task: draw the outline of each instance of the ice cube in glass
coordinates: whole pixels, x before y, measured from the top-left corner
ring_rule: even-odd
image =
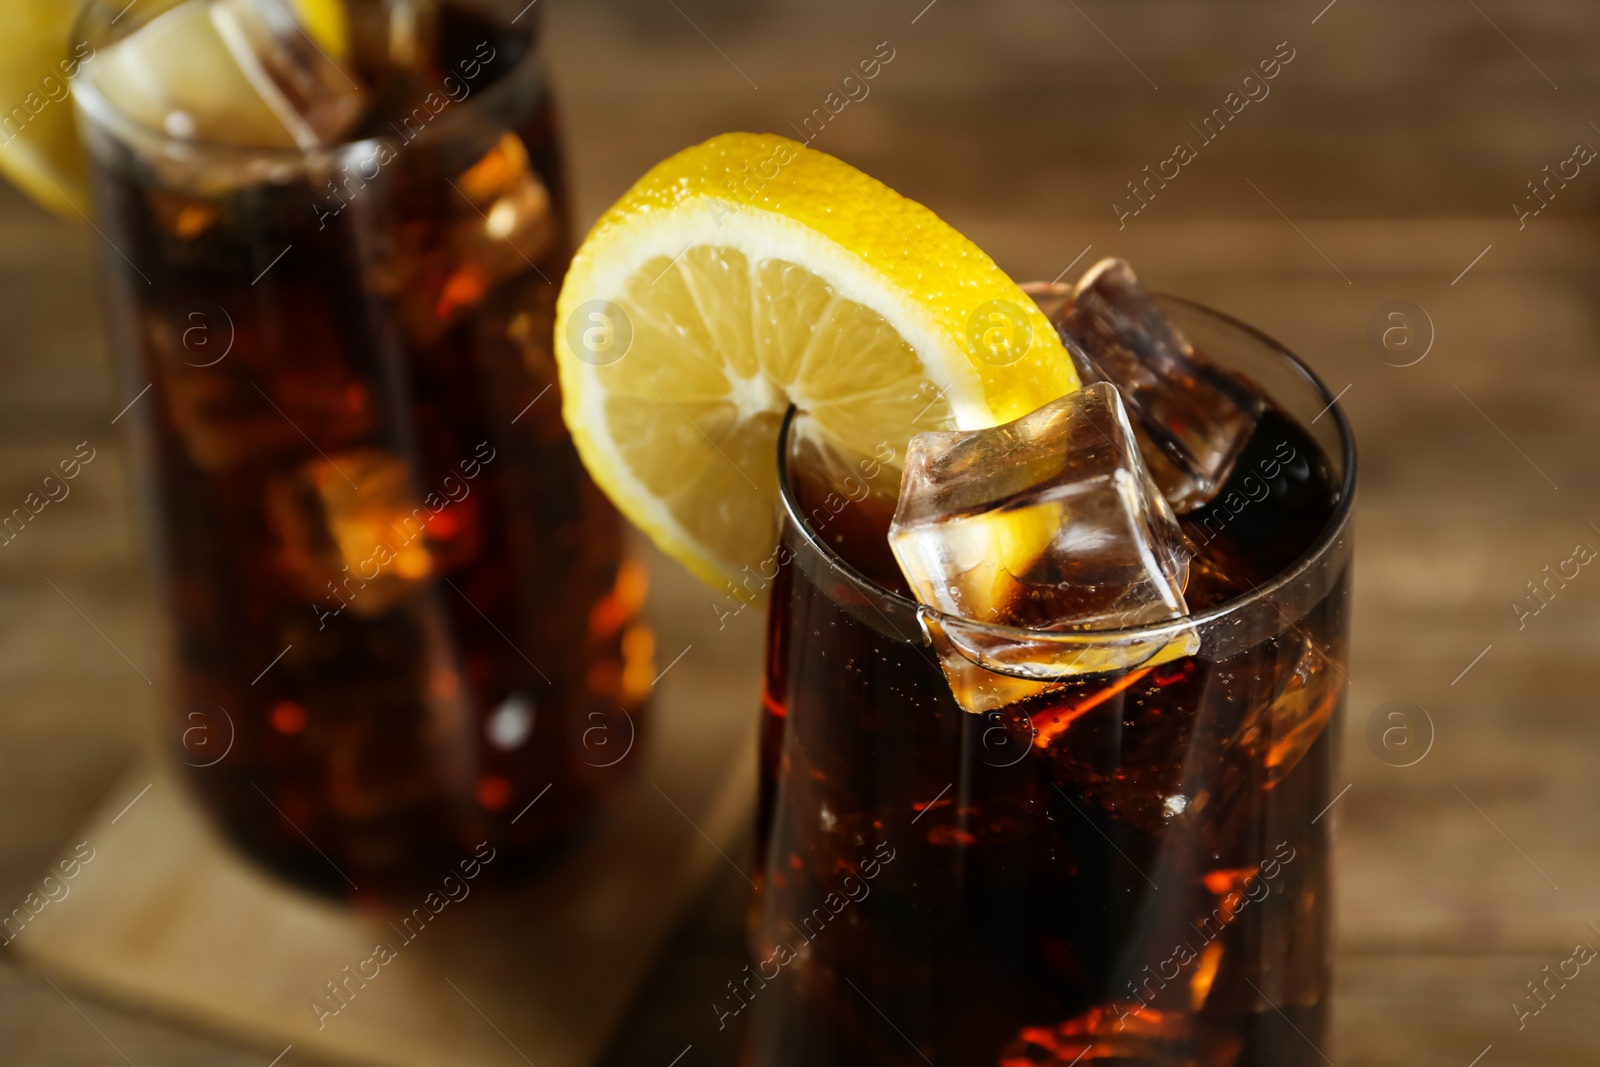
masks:
[[[923,433],[912,439],[890,537],[891,548],[917,600],[958,620],[1054,633],[1123,630],[1184,617],[1189,552],[1173,512],[1149,478],[1117,389],[1100,381],[1010,423],[989,429]],[[1023,644],[1012,650],[1047,671],[1020,685],[977,666],[986,654],[965,644],[960,622],[924,618],[959,701],[970,710],[986,710],[1042,690],[1052,666],[1066,674],[1128,665],[1115,655],[1100,663],[1093,649],[1062,645],[1053,652]],[[1134,653],[1147,658],[1161,642]]]
[[[1226,481],[1265,407],[1265,400],[1254,387],[1205,358],[1173,324],[1124,260],[1107,258],[1094,265],[1075,285],[1069,301],[1059,302],[1052,317],[1085,382],[1108,381],[1120,389],[1153,480],[1177,513],[1186,513],[1210,501]]]

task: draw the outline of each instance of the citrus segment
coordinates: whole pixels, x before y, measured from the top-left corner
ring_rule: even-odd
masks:
[[[94,53],[85,45],[74,51],[68,41],[78,5],[54,0],[0,0],[0,116],[0,172],[37,202],[53,210],[77,218],[75,206],[85,204],[86,170],[78,145],[71,101],[65,90]]]
[[[736,577],[770,557],[775,535],[776,438],[783,413],[792,402],[809,413],[818,428],[856,454],[892,455],[897,468],[910,436],[923,430],[990,426],[1022,415],[1078,387],[1076,375],[1052,327],[1033,303],[985,254],[926,209],[838,160],[776,136],[730,133],[679,154],[652,169],[601,219],[577,253],[557,305],[556,344],[567,420],[589,470],[622,510],[668,551],[713,585],[743,589]]]

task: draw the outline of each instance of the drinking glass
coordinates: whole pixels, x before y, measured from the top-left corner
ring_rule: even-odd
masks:
[[[819,475],[791,411],[780,446],[781,542],[774,558],[763,716],[762,777],[749,967],[719,995],[718,1016],[750,1013],[755,1064],[1058,1064],[1287,1065],[1323,1063],[1330,987],[1330,807],[1337,797],[1356,457],[1348,423],[1323,384],[1287,350],[1255,330],[1196,305],[1163,296],[1161,305],[1201,351],[1259,384],[1322,451],[1337,504],[1288,561],[1244,594],[1175,622],[1104,634],[1020,631],[941,616],[890,588],[899,582],[878,524],[864,522],[849,502],[871,498]],[[930,636],[1030,691],[1053,679],[1050,691],[980,715],[956,705]],[[1247,521],[1249,502],[1234,520],[1262,545],[1264,512]],[[878,473],[862,465],[857,487]]]
[[[417,73],[386,69],[381,45],[397,38],[362,21],[414,5],[350,4],[356,35],[344,69],[373,88],[375,117],[346,142],[306,150],[244,148],[196,141],[182,112],[153,129],[126,115],[85,70],[74,93],[92,169],[110,323],[156,574],[172,636],[173,692],[167,740],[205,809],[234,844],[271,871],[316,891],[347,896],[412,894],[462,862],[484,862],[491,882],[538,868],[581,830],[625,774],[650,678],[653,637],[640,619],[645,572],[624,554],[619,517],[586,475],[564,426],[551,341],[556,292],[570,257],[569,206],[556,125],[535,35],[536,13],[514,14],[522,5],[444,2],[437,11],[437,64]],[[102,65],[109,47],[176,5],[93,0],[76,31]]]

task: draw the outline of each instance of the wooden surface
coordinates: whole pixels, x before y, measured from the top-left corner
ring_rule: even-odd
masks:
[[[1152,284],[1234,312],[1296,348],[1343,396],[1363,449],[1346,793],[1335,809],[1341,828],[1338,993],[1329,1061],[1342,1067],[1565,1065],[1600,1061],[1600,977],[1587,970],[1520,1031],[1510,1005],[1579,941],[1600,942],[1600,745],[1600,579],[1586,569],[1520,630],[1510,602],[1582,540],[1600,549],[1600,329],[1600,173],[1589,167],[1520,231],[1510,204],[1580,139],[1599,146],[1600,14],[1580,0],[1470,0],[1257,2],[954,0],[891,2],[695,0],[548,0],[547,23],[582,215],[592,218],[654,161],[688,143],[732,127],[782,130],[821,104],[851,66],[888,40],[897,57],[815,140],[938,210],[1019,277],[1053,277],[1079,255],[1128,254]],[[103,451],[74,487],[0,557],[0,896],[24,894],[129,767],[157,709],[156,660],[112,418],[117,411],[92,299],[93,232],[47,219],[9,194],[0,200],[0,495],[20,500],[46,468],[87,438]],[[278,1051],[168,1023],[21,970],[0,956],[0,1062],[55,1067],[129,1062],[263,1067]],[[610,1063],[692,1067],[736,1062],[737,1034],[716,1031],[708,1002],[737,969],[744,883],[729,869],[679,930],[614,1041]],[[683,662],[754,700],[760,622],[748,614],[718,632],[705,592],[658,560],[655,612],[665,654],[693,645]],[[1120,231],[1110,203],[1283,40],[1297,51],[1272,88]],[[1368,321],[1383,302],[1405,298],[1427,310],[1437,337],[1424,361],[1403,369],[1381,362],[1367,344]],[[1391,700],[1412,700],[1431,716],[1434,744],[1416,766],[1390,767],[1367,745],[1367,719]]]
[[[755,798],[755,727],[740,688],[692,667],[663,680],[654,698],[647,737],[627,753],[633,778],[591,834],[547,876],[515,893],[490,898],[456,878],[451,899],[419,927],[406,907],[356,911],[288,891],[226,847],[196,810],[192,797],[164,763],[139,763],[118,785],[60,862],[54,899],[14,935],[10,948],[27,967],[118,1001],[237,1035],[265,1048],[296,1049],[304,1056],[372,1067],[514,1067],[525,1060],[585,1065],[596,1063],[685,906],[746,833]]]

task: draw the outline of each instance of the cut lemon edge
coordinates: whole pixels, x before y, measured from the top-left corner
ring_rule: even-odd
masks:
[[[929,211],[837,159],[771,135],[728,134],[677,154],[650,171],[603,217],[577,252],[558,301],[554,336],[567,423],[590,474],[631,520],[702,579],[739,597],[758,600],[775,568],[777,434],[784,410],[793,402],[846,454],[861,456],[861,477],[898,479],[909,437],[924,430],[991,426],[1021,415],[1077,388],[1076,374],[1053,329],[1031,300],[984,253]]]
[[[78,218],[76,207],[84,203],[86,169],[77,140],[70,97],[60,90],[80,73],[82,56],[74,55],[69,41],[77,6],[57,0],[0,0],[0,24],[6,28],[0,39],[0,118],[6,122],[0,135],[0,172],[39,204],[62,215]]]
[[[332,60],[342,61],[350,57],[350,25],[345,0],[290,0],[290,6],[306,33]]]

